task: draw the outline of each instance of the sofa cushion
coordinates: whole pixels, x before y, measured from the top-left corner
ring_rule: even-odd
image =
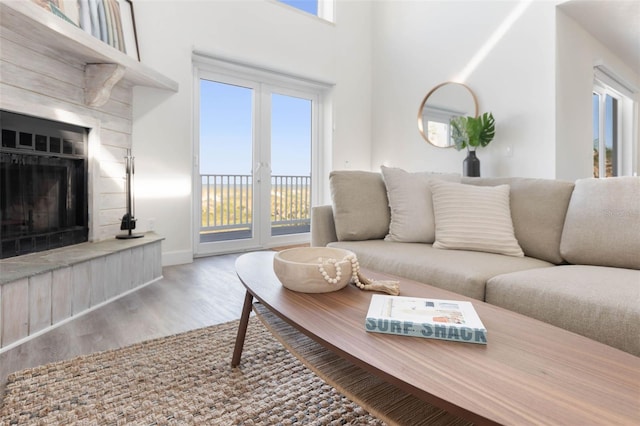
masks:
[[[337,238],[333,213],[333,209],[331,205],[312,206],[310,221],[310,229],[311,239],[310,243],[312,247],[323,247],[330,243],[338,240]]]
[[[509,272],[552,266],[549,262],[527,257],[514,257],[482,252],[455,250],[444,250],[433,248],[431,244],[417,243],[402,243],[379,240],[329,243],[329,246],[346,249],[355,253],[360,263],[361,267],[406,278],[438,287],[480,300],[484,300],[486,280],[494,276]],[[399,287],[402,295],[402,286]]]
[[[385,238],[387,241],[433,243],[435,238],[435,226],[431,191],[429,183],[432,179],[441,179],[456,182],[460,182],[460,175],[456,174],[433,173],[429,172],[418,172],[410,173],[402,169],[382,166],[381,170],[387,190],[391,217],[389,228],[389,232]]]
[[[497,276],[489,279],[486,289],[486,302],[493,304],[540,320],[585,336],[636,355],[640,357],[640,271],[627,269],[581,265],[563,265],[555,267],[516,272]]]
[[[501,185],[493,187],[483,187],[433,180],[431,185],[435,218],[435,241],[432,247],[443,249],[456,249],[488,252],[522,257],[524,254],[515,237],[509,202],[509,185]]]
[[[389,229],[390,215],[385,185],[380,173],[361,171],[332,171],[329,178],[337,240],[363,240],[384,238],[387,234]]]
[[[640,269],[640,177],[616,177],[601,179],[591,178],[577,180],[569,205],[560,247],[562,256],[570,263]]]
[[[566,213],[574,186],[573,182],[549,179],[521,178],[463,178],[461,182],[475,185],[492,186],[503,184],[510,184],[510,205],[515,235],[518,242],[526,256],[538,258],[557,264],[563,263],[563,259],[560,253],[560,244]]]

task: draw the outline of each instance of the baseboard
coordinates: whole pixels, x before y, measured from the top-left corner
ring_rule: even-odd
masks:
[[[193,263],[193,252],[189,250],[181,250],[183,251],[163,252],[162,255],[162,266],[169,266]]]

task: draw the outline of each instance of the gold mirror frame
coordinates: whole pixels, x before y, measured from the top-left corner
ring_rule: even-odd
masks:
[[[447,81],[439,84],[432,88],[427,94],[420,105],[417,118],[418,122],[418,129],[422,137],[429,143],[434,146],[441,148],[450,148],[454,146],[453,144],[443,145],[436,143],[428,138],[427,132],[425,132],[424,114],[424,110],[428,100],[436,91],[448,85],[455,85],[460,86],[466,90],[471,96],[474,108],[474,117],[478,117],[478,101],[473,91],[465,84],[451,81]]]

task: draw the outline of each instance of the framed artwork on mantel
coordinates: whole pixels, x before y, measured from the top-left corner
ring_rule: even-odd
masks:
[[[58,16],[68,22],[79,27],[80,23],[78,0],[31,0],[36,4]]]
[[[32,0],[32,1],[68,22],[80,28],[113,47],[125,53],[136,60],[140,60],[132,0]]]
[[[139,51],[133,4],[131,0],[117,0],[119,4],[123,30],[125,50],[128,55],[140,61]]]

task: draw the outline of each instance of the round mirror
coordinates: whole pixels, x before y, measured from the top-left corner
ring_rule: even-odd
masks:
[[[424,139],[428,142],[437,147],[447,148],[455,145],[451,137],[450,126],[450,120],[457,116],[470,116],[477,117],[478,113],[478,105],[476,97],[469,87],[461,83],[451,82],[445,82],[434,87],[424,98],[419,108],[418,115],[418,129]]]

